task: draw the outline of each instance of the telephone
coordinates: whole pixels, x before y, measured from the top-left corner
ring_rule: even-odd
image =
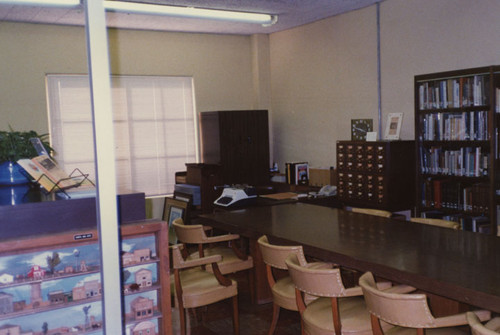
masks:
[[[319,190],[318,195],[325,196],[331,196],[336,195],[337,191],[337,187],[335,186],[329,185],[325,185]]]

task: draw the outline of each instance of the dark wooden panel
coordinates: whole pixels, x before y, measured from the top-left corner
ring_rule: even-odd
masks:
[[[223,183],[234,184],[267,185],[269,181],[269,139],[268,116],[267,110],[241,110],[237,111],[200,112],[200,121],[203,163],[220,164]]]
[[[223,183],[221,175],[221,169],[220,165],[214,164],[206,164],[186,163],[187,171],[187,184],[196,185],[200,186],[201,208],[202,213],[209,213],[213,211],[214,206],[213,202],[220,196],[222,191],[217,187],[222,185]]]
[[[0,240],[24,236],[43,234],[51,234],[58,233],[62,231],[95,228],[97,224],[96,217],[96,198],[84,198],[82,199],[77,199],[49,201],[21,204],[13,206],[0,206],[0,227],[1,231]],[[145,201],[143,193],[118,195],[118,205],[119,209],[118,214],[119,221],[123,223],[145,219]]]
[[[205,164],[220,164],[220,148],[219,125],[219,112],[203,112],[199,114],[200,129],[201,147],[201,152],[202,162]]]

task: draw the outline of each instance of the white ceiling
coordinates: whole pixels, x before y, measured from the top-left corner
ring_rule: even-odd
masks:
[[[236,23],[206,20],[174,18],[161,16],[120,13],[107,13],[107,21],[109,27],[128,29],[171,31],[234,34],[247,35],[261,33],[271,33],[288,29],[340,14],[372,5],[383,0],[197,0],[134,0],[133,2],[140,2],[202,8],[244,11],[278,15],[278,22],[268,28],[257,24]],[[76,9],[63,9],[44,7],[0,4],[0,20],[7,21],[69,25],[83,25],[85,20],[82,6]]]

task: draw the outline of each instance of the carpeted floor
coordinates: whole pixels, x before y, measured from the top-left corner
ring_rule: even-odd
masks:
[[[203,308],[197,309],[195,317],[193,310],[189,312],[189,321],[188,332],[192,335],[198,335],[233,334],[232,313],[232,305],[230,300],[226,300]],[[234,278],[238,281],[239,293],[238,297],[239,311],[240,335],[266,335],[269,329],[272,317],[272,304],[255,305],[251,303],[248,291],[248,286],[244,276],[239,276]],[[300,318],[298,312],[281,309],[275,335],[300,335]],[[179,334],[178,313],[178,309],[173,309],[173,322],[174,334]]]

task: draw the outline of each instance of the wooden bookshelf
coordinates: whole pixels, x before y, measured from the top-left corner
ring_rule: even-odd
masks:
[[[417,215],[441,217],[461,223],[462,229],[493,234],[497,234],[497,209],[499,202],[495,192],[500,188],[497,180],[498,158],[498,131],[500,124],[498,97],[500,90],[500,66],[483,67],[415,76],[415,127],[417,166],[416,191]]]

